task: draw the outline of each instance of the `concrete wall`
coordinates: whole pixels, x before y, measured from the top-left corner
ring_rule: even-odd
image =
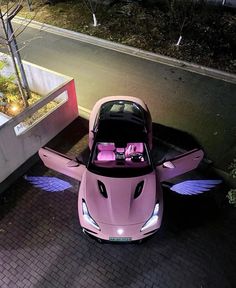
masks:
[[[11,119],[11,117],[4,114],[5,113],[0,112],[0,126],[7,122]]]
[[[0,127],[0,183],[6,179],[9,176],[28,159],[37,152],[39,148],[46,144],[50,140],[54,137],[78,116],[78,109],[74,81],[72,78],[62,75],[29,63],[24,63],[26,68],[26,73],[31,89],[41,93],[46,96],[17,116],[11,119]],[[63,101],[52,111],[29,127],[17,136],[14,128],[18,126],[23,121],[45,105],[60,95],[63,95]]]

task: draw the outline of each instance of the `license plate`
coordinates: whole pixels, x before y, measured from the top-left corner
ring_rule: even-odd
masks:
[[[132,238],[130,237],[109,237],[109,240],[112,241],[123,242],[127,242],[132,241]]]

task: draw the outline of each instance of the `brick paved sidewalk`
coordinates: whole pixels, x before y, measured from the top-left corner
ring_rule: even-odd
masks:
[[[97,287],[103,288],[128,287],[140,288],[149,287],[170,287],[199,288],[218,287],[223,288],[236,287],[236,275],[235,271],[236,263],[236,210],[230,207],[224,202],[220,205],[215,200],[214,193],[190,198],[175,195],[165,190],[165,209],[163,225],[159,233],[141,245],[134,244],[122,245],[100,244],[82,234],[77,215],[77,193],[79,184],[68,178],[48,170],[39,162],[27,173],[31,175],[54,175],[71,182],[73,187],[63,192],[55,193],[48,193],[31,186],[22,178],[13,184],[1,201],[0,210],[0,288],[23,287],[49,288],[72,287],[70,288]],[[80,152],[86,140],[86,135],[77,133],[77,127],[72,126],[72,136],[68,142],[64,136],[51,144],[59,146],[61,152],[73,155]],[[86,129],[85,124],[78,122]]]

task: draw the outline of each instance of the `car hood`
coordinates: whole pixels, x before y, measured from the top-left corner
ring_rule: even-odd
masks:
[[[84,186],[83,197],[87,204],[90,215],[98,224],[101,223],[115,225],[128,225],[146,222],[152,213],[158,196],[158,189],[161,189],[159,185],[157,190],[156,176],[155,172],[143,176],[128,178],[114,178],[101,176],[87,171],[84,176]],[[144,181],[141,194],[136,198],[134,198],[135,190],[138,184],[143,181]],[[100,181],[105,186],[107,194],[107,198],[104,197],[100,191],[98,181]]]

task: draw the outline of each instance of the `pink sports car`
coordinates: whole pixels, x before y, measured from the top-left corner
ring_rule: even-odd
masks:
[[[155,233],[161,226],[163,210],[163,200],[161,182],[177,176],[196,168],[203,157],[203,151],[196,149],[154,167],[150,154],[152,147],[152,123],[149,110],[142,100],[134,97],[115,96],[101,99],[95,105],[91,113],[89,123],[89,140],[90,156],[86,166],[77,160],[73,160],[48,148],[41,148],[38,153],[45,165],[50,168],[80,181],[78,201],[78,211],[80,223],[85,233],[99,240],[118,241],[139,241]],[[213,184],[205,183],[203,187],[208,188]]]

